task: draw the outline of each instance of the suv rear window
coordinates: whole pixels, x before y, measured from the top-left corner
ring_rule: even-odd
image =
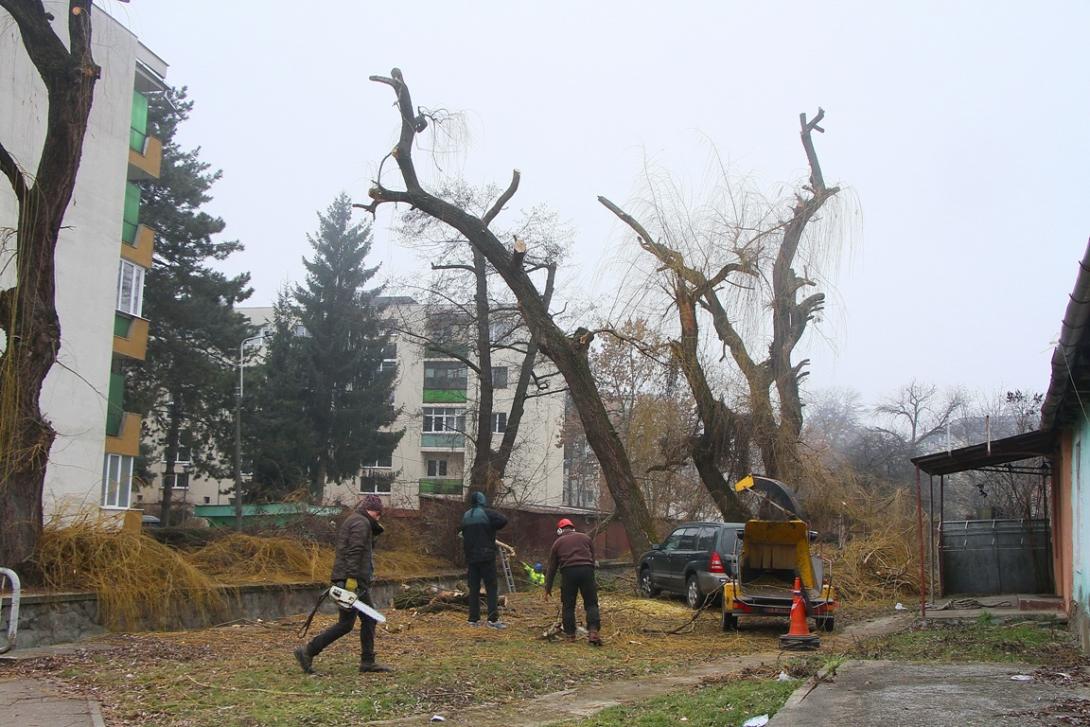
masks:
[[[697,535],[699,531],[699,528],[693,527],[686,527],[681,532],[680,543],[678,549],[681,550],[693,550],[697,549]]]
[[[699,534],[697,544],[695,549],[702,551],[711,551],[714,546],[717,528],[711,526],[701,527]]]
[[[737,530],[736,526],[719,527],[719,542],[718,551],[722,554],[728,555],[733,553],[735,548],[737,535]]]

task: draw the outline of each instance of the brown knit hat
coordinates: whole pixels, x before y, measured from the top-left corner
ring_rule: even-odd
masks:
[[[371,494],[363,498],[362,505],[362,509],[380,513],[383,512],[384,506],[382,501],[378,496]]]

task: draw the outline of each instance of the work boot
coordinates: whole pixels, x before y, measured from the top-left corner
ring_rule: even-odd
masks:
[[[500,621],[488,621],[487,624],[488,627],[493,629],[500,630],[507,628],[507,624]]]
[[[359,669],[360,673],[386,673],[394,671],[391,667],[377,663],[372,658],[362,660]]]
[[[598,630],[594,629],[588,630],[588,643],[593,646],[602,646],[602,641],[600,636]]]
[[[576,635],[574,633],[568,634],[570,633],[562,633],[561,637],[564,642],[569,643],[574,643],[576,639]]]
[[[313,674],[312,663],[313,658],[304,646],[299,647],[295,648],[293,652],[296,659],[304,672],[308,674]]]

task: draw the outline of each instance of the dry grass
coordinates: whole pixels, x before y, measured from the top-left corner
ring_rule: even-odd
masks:
[[[333,550],[316,544],[283,537],[260,537],[238,533],[233,533],[211,543],[184,557],[203,572],[223,583],[280,582],[319,581],[327,579],[332,568]]]
[[[222,591],[212,579],[169,547],[161,544],[139,532],[109,529],[102,521],[86,516],[60,524],[56,520],[46,525],[34,559],[45,585],[56,590],[94,590],[105,622],[111,628],[137,627],[146,624],[164,626],[180,622],[183,615],[211,615],[221,612],[225,605]]]

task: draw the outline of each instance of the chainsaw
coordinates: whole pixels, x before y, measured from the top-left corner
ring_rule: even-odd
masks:
[[[374,620],[379,623],[385,623],[386,619],[384,615],[359,599],[356,593],[353,591],[333,585],[329,589],[328,593],[330,597],[340,607],[344,609],[355,609],[364,615]]]

